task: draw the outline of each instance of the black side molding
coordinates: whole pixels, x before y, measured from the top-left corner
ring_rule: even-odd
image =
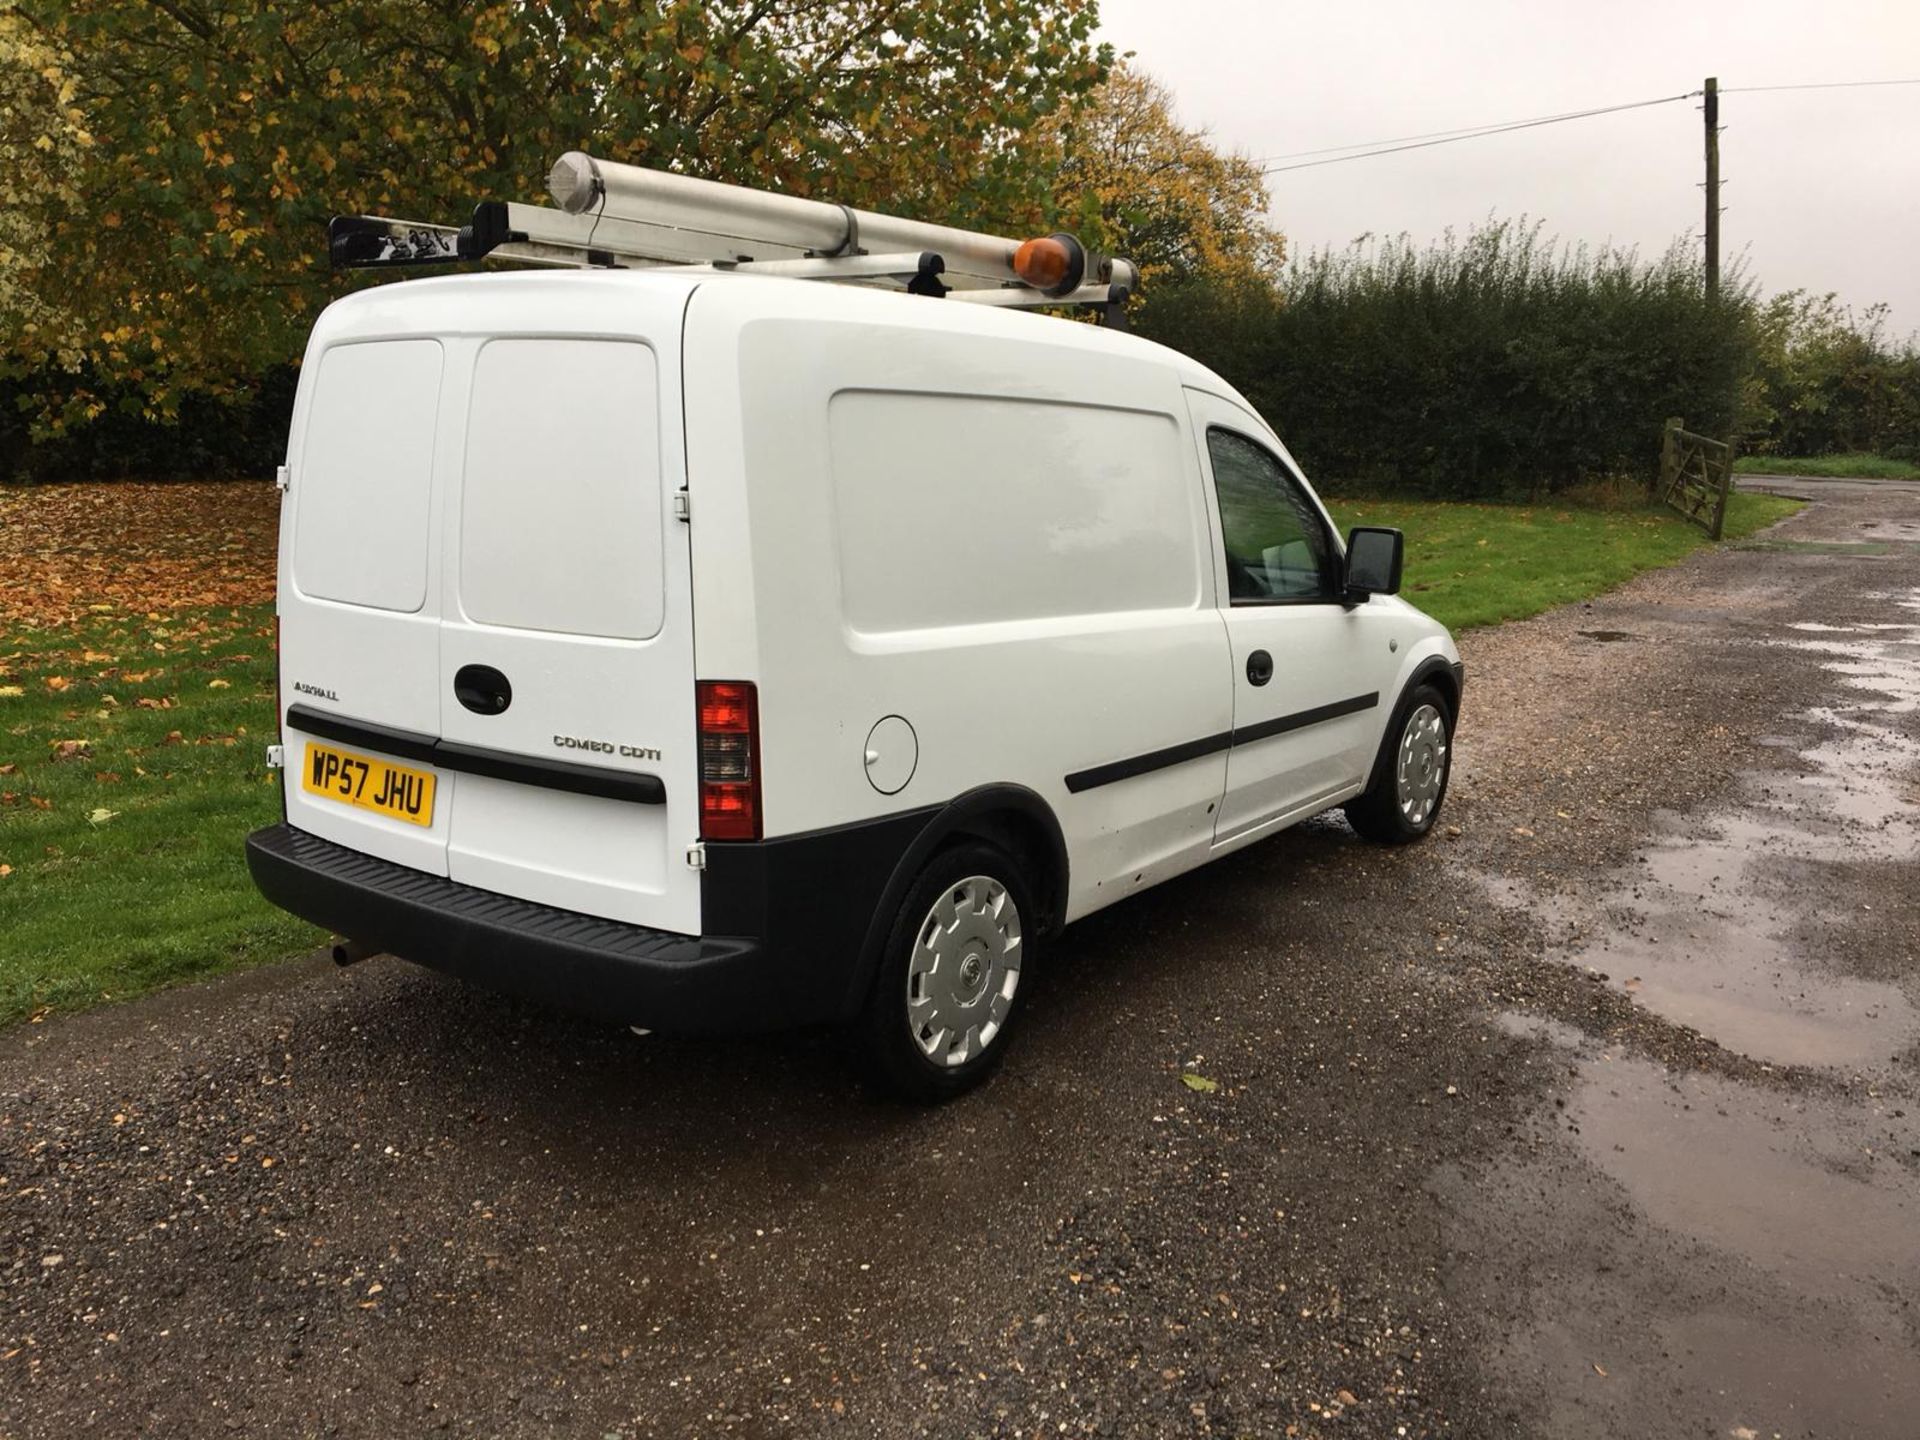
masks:
[[[1281,734],[1378,707],[1380,696],[1374,692],[1316,707],[1118,761],[1111,762],[1067,775],[1064,781],[1069,792],[1076,793],[1180,764],[1221,750],[1257,742]]]
[[[1378,692],[1368,694],[1279,717],[1235,730],[1232,737],[1234,746],[1245,744],[1377,707],[1380,698]]]
[[[1126,759],[1097,766],[1065,776],[1065,784],[1070,793],[1077,793],[1182,763],[1229,748],[1235,741],[1234,731],[1221,733]]]
[[[303,733],[450,770],[574,793],[646,804],[665,804],[665,785],[657,775],[621,771],[596,766],[518,755],[445,740],[426,734],[333,716],[297,704],[288,708],[287,723]]]

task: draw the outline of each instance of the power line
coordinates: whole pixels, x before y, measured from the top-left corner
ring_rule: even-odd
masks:
[[[1587,111],[1577,111],[1438,131],[1392,137],[1304,151],[1265,155],[1252,158],[1256,164],[1294,160],[1346,151],[1401,144],[1439,138],[1468,137],[1482,133],[1490,133],[1516,126],[1563,120],[1592,113]]]
[[[1330,158],[1308,159],[1301,163],[1269,167],[1262,170],[1264,176],[1435,146],[1601,115],[1667,104],[1698,97],[1702,92],[1697,90],[1675,95],[1476,128],[1454,132],[1435,132],[1438,138],[1406,137],[1414,143],[1384,143],[1383,148],[1362,149],[1358,154],[1334,155]],[[1330,147],[1334,150],[1356,149],[1350,147]],[[1300,152],[1304,154],[1326,154],[1331,152]],[[1384,142],[1366,142],[1378,146]]]
[[[1305,163],[1272,165],[1260,172],[1267,175],[1396,153],[1612,113],[1660,105],[1698,97],[1703,93],[1697,90],[1673,96],[1492,124],[1417,134],[1306,151],[1259,157],[1258,162],[1299,160]],[[1913,85],[1920,84],[1920,78],[1729,87],[1724,87],[1720,93],[1752,93]]]
[[[1818,82],[1814,83],[1731,87],[1724,87],[1720,93],[1753,93],[1775,91],[1786,91],[1909,85],[1920,84],[1920,78],[1839,82]]]

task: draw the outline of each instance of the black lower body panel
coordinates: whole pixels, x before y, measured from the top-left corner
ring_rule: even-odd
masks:
[[[498,894],[381,860],[283,824],[258,831],[247,839],[248,867],[265,898],[310,922],[384,952],[496,989],[603,1019],[680,1032],[725,1032],[784,1028],[846,1018],[857,1001],[871,916],[848,892],[848,877],[797,853],[798,865],[765,867],[766,856],[731,852],[737,847],[709,846],[711,874],[702,890],[710,919],[752,925],[753,934],[689,936],[591,917]],[[889,835],[864,858],[882,870],[875,893],[890,871],[884,852],[904,843]]]

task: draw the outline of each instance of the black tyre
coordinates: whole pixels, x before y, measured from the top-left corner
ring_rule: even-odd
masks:
[[[911,887],[889,932],[871,991],[858,1025],[859,1050],[870,1074],[885,1090],[918,1103],[939,1103],[981,1084],[997,1066],[1007,1046],[1009,1026],[1017,1016],[1023,966],[1029,962],[1041,916],[1015,863],[1003,850],[972,841],[939,852]]]
[[[1344,807],[1348,821],[1360,836],[1380,844],[1404,844],[1420,838],[1431,829],[1444,801],[1450,773],[1453,709],[1444,693],[1434,685],[1423,683],[1412,688],[1400,701],[1386,731],[1368,789]]]

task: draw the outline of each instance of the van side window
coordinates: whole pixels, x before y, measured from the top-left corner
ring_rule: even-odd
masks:
[[[1297,482],[1268,450],[1237,432],[1215,427],[1208,430],[1208,444],[1219,505],[1231,602],[1336,599],[1332,545],[1322,519]]]

